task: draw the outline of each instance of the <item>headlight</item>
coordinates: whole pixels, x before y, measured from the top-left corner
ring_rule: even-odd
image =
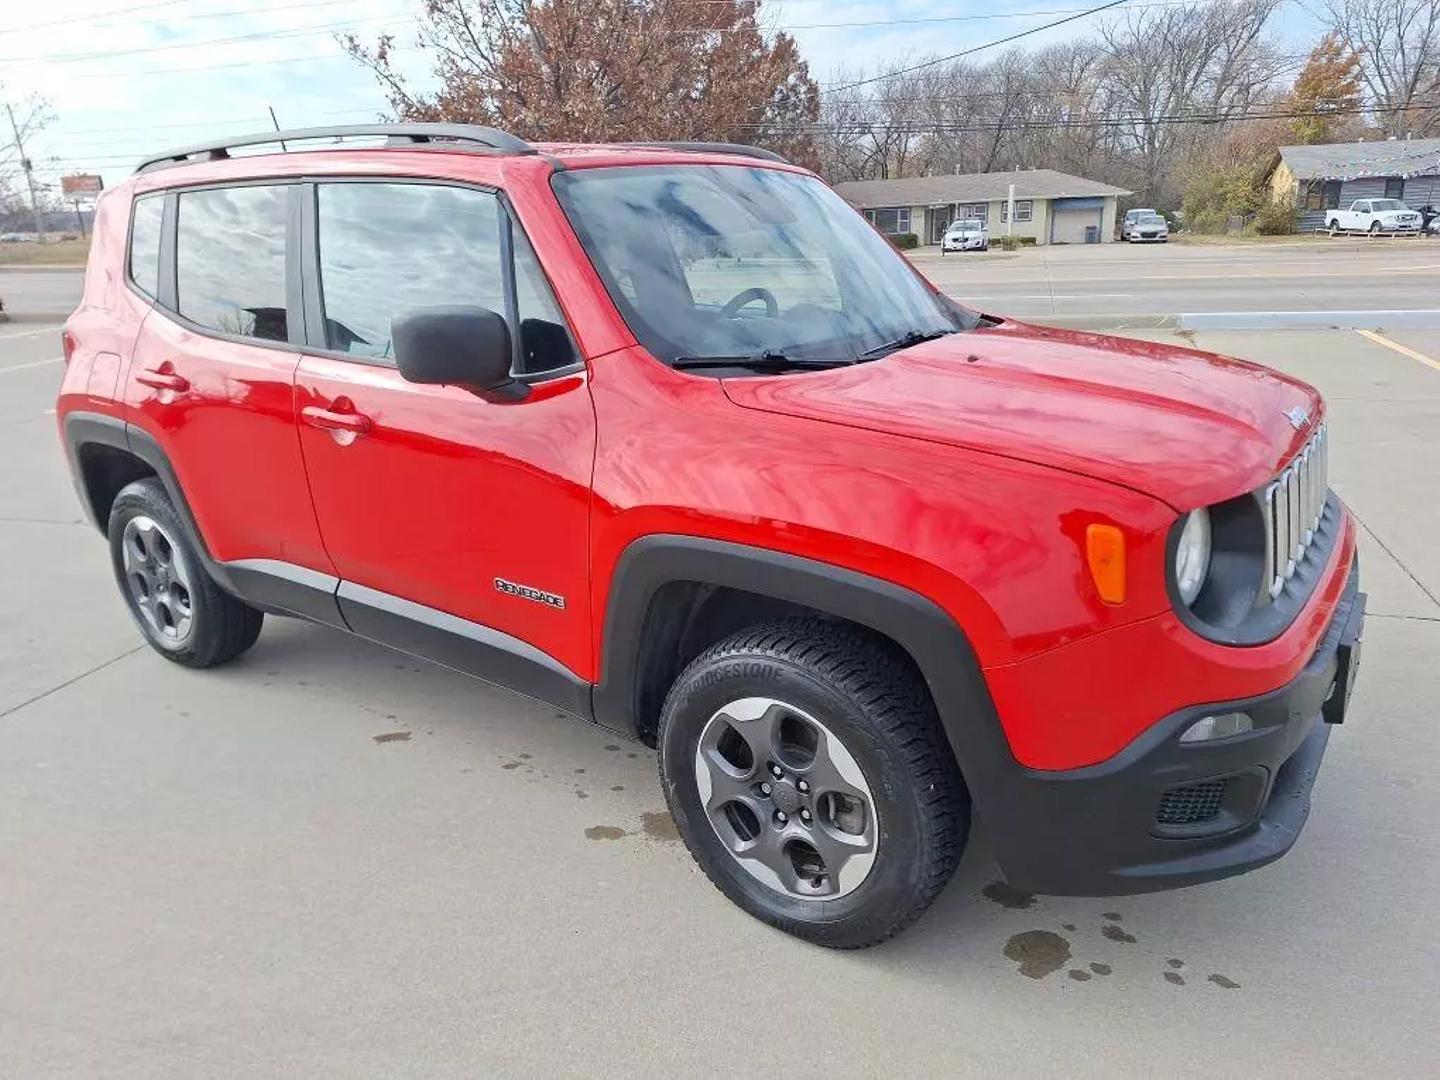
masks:
[[[1210,518],[1208,510],[1202,508],[1191,512],[1187,515],[1176,548],[1174,570],[1176,586],[1182,600],[1187,607],[1194,603],[1205,580],[1209,567],[1211,551],[1211,537]]]

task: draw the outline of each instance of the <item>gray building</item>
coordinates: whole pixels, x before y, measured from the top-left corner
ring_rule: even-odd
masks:
[[[1326,225],[1325,211],[1348,207],[1355,199],[1384,198],[1401,199],[1415,210],[1428,205],[1440,205],[1440,138],[1289,146],[1279,148],[1271,164],[1267,183],[1273,200],[1291,202],[1300,212],[1299,227],[1305,231]]]
[[[1047,169],[836,183],[834,189],[887,235],[914,233],[922,245],[938,244],[951,220],[977,218],[985,221],[992,236],[1034,237],[1036,244],[1108,242],[1114,238],[1118,197],[1130,194],[1128,190]],[[1015,222],[1007,222],[1007,195],[1010,184],[1015,186]]]

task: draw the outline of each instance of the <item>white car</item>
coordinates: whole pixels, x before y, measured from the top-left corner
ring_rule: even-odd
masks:
[[[988,234],[985,223],[978,219],[956,220],[950,224],[942,238],[940,247],[942,255],[950,252],[976,250],[981,251],[988,250]]]
[[[1327,223],[1330,232],[1352,231],[1376,234],[1383,233],[1419,233],[1422,222],[1421,215],[1397,199],[1378,198],[1355,200],[1348,210],[1334,210],[1329,213]]]
[[[1168,242],[1168,224],[1162,216],[1154,212],[1132,212],[1127,213],[1122,230],[1122,239],[1128,242]]]

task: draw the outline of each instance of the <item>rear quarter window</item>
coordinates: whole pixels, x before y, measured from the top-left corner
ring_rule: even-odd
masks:
[[[133,205],[128,254],[129,277],[136,287],[153,299],[158,297],[159,264],[164,198],[163,193],[137,199]]]

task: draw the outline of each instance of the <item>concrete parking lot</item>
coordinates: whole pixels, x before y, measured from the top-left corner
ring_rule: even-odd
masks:
[[[1318,384],[1331,403],[1334,485],[1360,518],[1364,585],[1370,595],[1365,662],[1349,722],[1332,738],[1307,832],[1285,860],[1245,877],[1171,894],[1104,900],[1019,897],[999,888],[982,826],[952,884],[926,918],[891,944],[856,954],[829,953],[782,936],[737,911],[696,870],[667,822],[651,751],[507,693],[318,627],[271,618],[257,647],[232,666],[206,673],[183,671],[144,649],[117,596],[102,539],[82,521],[49,412],[61,368],[54,325],[0,325],[0,737],[0,1077],[632,1075],[778,1073],[787,1077],[906,1075],[1420,1075],[1434,1072],[1435,1001],[1440,997],[1440,860],[1437,855],[1440,657],[1440,368],[1440,333],[1309,332],[1150,334],[1268,362]],[[1051,949],[1022,974],[1014,939],[1038,929]]]

